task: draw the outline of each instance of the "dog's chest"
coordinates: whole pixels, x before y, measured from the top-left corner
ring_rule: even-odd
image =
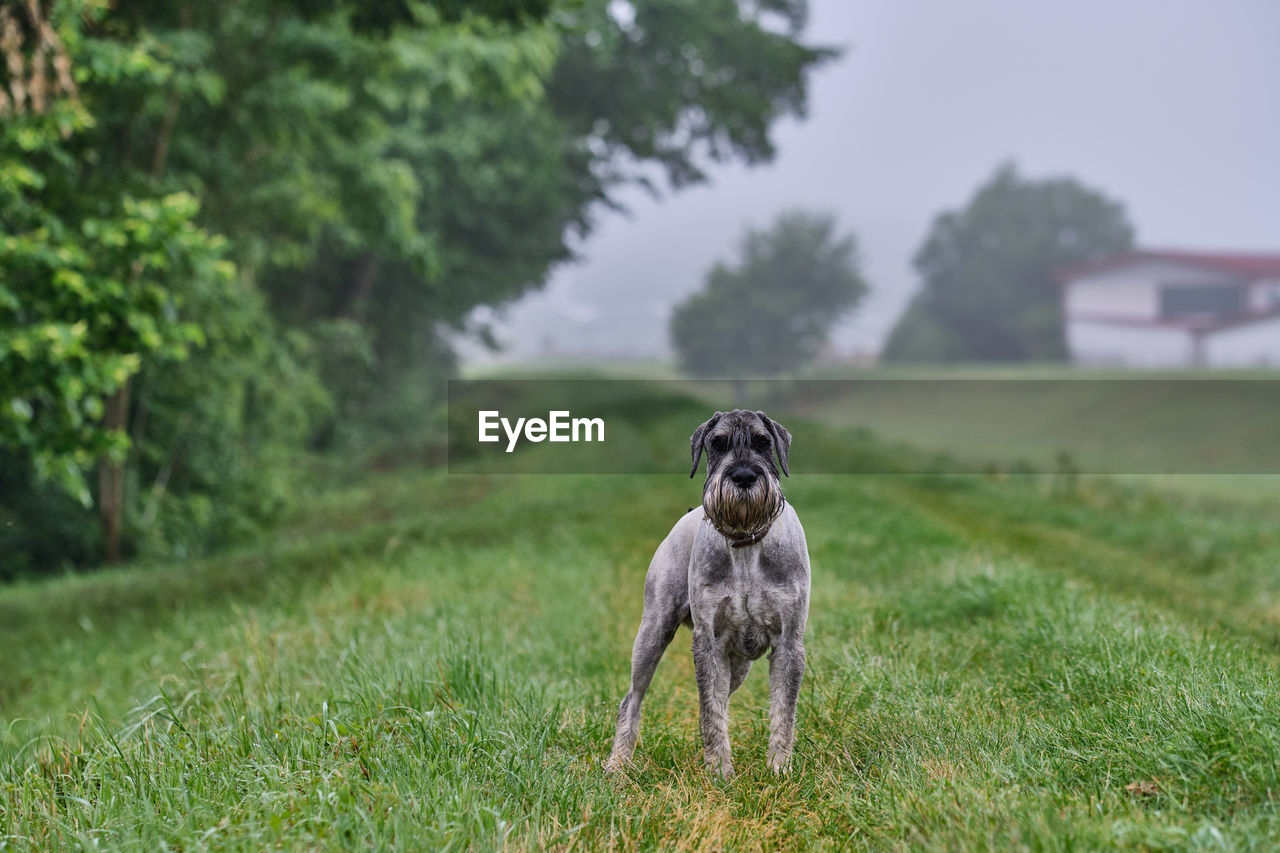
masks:
[[[761,600],[759,596],[753,601],[750,593],[743,595],[724,595],[717,604],[712,621],[712,630],[716,640],[740,656],[752,659],[762,656],[781,632],[781,612],[772,602]]]
[[[779,582],[762,562],[758,549],[755,553],[749,552],[738,554],[724,560],[701,578],[694,596],[697,614],[711,629],[717,641],[741,656],[754,659],[760,657],[781,634],[797,604],[795,592],[788,584]]]

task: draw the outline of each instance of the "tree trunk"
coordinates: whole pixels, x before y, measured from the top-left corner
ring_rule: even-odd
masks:
[[[114,563],[120,560],[120,537],[123,508],[124,463],[105,456],[99,462],[99,507],[104,533],[106,562]],[[104,427],[110,430],[124,432],[127,423],[131,382],[127,379],[123,386],[105,400],[104,413]]]
[[[175,128],[181,102],[176,93],[170,92],[164,116],[158,132],[150,170],[150,174],[153,179],[159,179],[163,173],[172,136]]]
[[[379,266],[378,256],[370,251],[362,257],[349,295],[346,314],[350,318],[358,318],[362,312],[370,297],[372,292]]]

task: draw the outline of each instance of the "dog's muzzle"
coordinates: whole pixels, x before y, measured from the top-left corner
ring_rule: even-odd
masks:
[[[716,529],[738,547],[760,540],[780,514],[785,502],[776,478],[750,465],[737,464],[725,466],[708,480],[704,488],[703,507],[707,517]]]

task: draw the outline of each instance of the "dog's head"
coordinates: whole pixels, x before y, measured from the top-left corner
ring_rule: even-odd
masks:
[[[707,473],[703,489],[703,508],[721,530],[745,534],[764,524],[775,515],[782,503],[779,468],[782,475],[789,476],[788,463],[791,435],[784,427],[758,411],[734,410],[726,413],[718,412],[697,428],[691,439],[692,467],[690,477],[695,477],[703,452],[707,454]]]

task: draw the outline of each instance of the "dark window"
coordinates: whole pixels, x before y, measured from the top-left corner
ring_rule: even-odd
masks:
[[[1180,285],[1162,285],[1160,293],[1160,316],[1166,319],[1196,317],[1222,317],[1244,314],[1245,302],[1244,286],[1238,284],[1210,285],[1190,284]]]

